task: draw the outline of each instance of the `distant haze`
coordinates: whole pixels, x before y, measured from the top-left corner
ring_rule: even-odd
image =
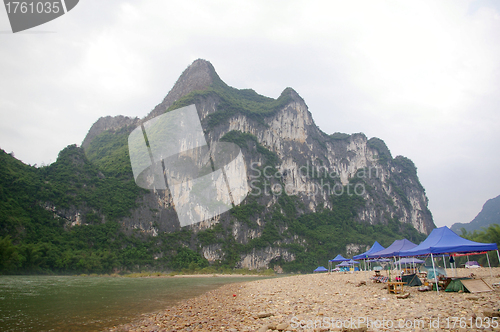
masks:
[[[451,229],[460,235],[462,228],[469,232],[472,232],[476,230],[481,231],[485,228],[487,228],[492,224],[500,224],[500,195],[487,201],[484,205],[480,213],[469,223],[457,223],[452,225]]]

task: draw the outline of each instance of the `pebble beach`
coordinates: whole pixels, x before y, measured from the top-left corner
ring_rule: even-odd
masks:
[[[500,280],[500,268],[481,268],[477,269],[458,269],[454,271],[448,270],[448,276],[468,277],[472,272],[476,279],[482,278],[488,285],[492,286],[493,291],[480,293],[432,291],[420,292],[417,287],[404,287],[401,295],[388,293],[385,284],[372,282],[373,272],[341,272],[286,276],[241,283],[229,284],[195,298],[184,301],[179,305],[146,315],[135,321],[111,328],[108,332],[131,331],[260,331],[456,331],[489,331],[500,330],[499,312],[500,306],[500,288],[496,287]]]

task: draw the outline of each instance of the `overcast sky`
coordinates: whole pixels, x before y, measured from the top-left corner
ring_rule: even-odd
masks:
[[[500,195],[500,1],[233,1],[81,0],[74,9],[56,20],[24,32],[12,34],[5,9],[0,7],[0,147],[28,164],[49,164],[56,160],[58,152],[69,144],[80,144],[91,126],[99,117],[110,115],[144,116],[163,99],[184,69],[197,58],[209,60],[225,83],[238,88],[252,88],[261,94],[276,98],[285,87],[293,87],[306,101],[317,125],[325,132],[365,133],[369,137],[378,137],[384,140],[394,156],[403,155],[413,160],[429,200],[429,206],[437,226],[472,221],[487,200]]]

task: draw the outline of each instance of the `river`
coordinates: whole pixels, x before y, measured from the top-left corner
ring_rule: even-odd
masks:
[[[167,277],[145,278],[72,276],[0,276],[0,331],[54,331],[77,332],[102,330],[115,325],[128,322],[138,317],[142,314],[157,311],[174,305],[184,299],[191,298],[228,283],[250,281],[261,277]]]

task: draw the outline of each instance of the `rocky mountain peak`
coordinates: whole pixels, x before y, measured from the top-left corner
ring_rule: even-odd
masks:
[[[213,66],[210,62],[202,59],[197,59],[187,68],[183,72],[174,86],[161,103],[156,106],[142,121],[147,121],[148,120],[165,112],[165,110],[177,100],[183,96],[193,91],[206,89],[216,81],[221,81]],[[100,118],[93,124],[82,143],[82,147],[86,150],[93,138],[107,130],[117,130],[126,126],[133,125],[139,125],[141,120],[137,118],[134,119],[122,115],[113,117],[109,116]]]
[[[111,116],[101,117],[93,124],[82,143],[82,148],[87,149],[93,139],[97,136],[103,132],[108,130],[115,131],[121,128],[128,126],[135,125],[133,126],[139,125],[141,119],[137,118],[132,118],[125,116],[119,115],[113,117]]]
[[[294,101],[305,103],[303,99],[293,88],[289,87],[285,88],[281,94],[283,96],[287,95],[291,97]]]
[[[161,114],[177,100],[193,91],[206,89],[215,82],[220,80],[212,64],[208,61],[201,59],[197,59],[183,72],[173,87],[161,103],[156,106],[145,119],[145,121]]]

